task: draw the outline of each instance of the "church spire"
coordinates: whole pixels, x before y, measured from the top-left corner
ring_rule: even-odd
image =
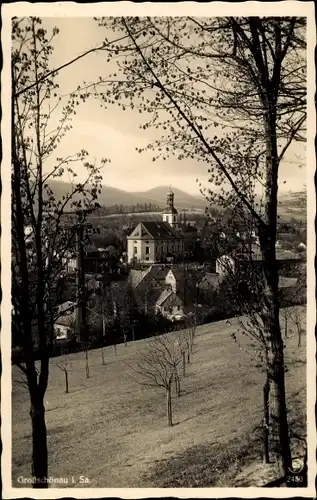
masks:
[[[174,192],[172,191],[171,184],[166,195],[166,207],[163,212],[163,220],[164,222],[168,222],[173,228],[176,228],[178,224],[178,213],[174,206]]]
[[[166,202],[168,208],[169,206],[172,210],[174,207],[174,194],[171,188],[171,184],[169,187],[169,189],[166,195]]]

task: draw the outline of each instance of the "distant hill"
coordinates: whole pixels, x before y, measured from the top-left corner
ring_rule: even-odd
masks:
[[[112,187],[107,186],[103,186],[97,202],[101,205],[109,206],[117,204],[128,205],[135,205],[138,203],[151,203],[164,208],[166,201],[166,194],[169,188],[168,186],[159,186],[144,192],[129,192]],[[294,192],[279,193],[279,201],[278,212],[282,218],[287,218],[306,219],[306,191]],[[204,210],[208,203],[203,196],[193,196],[177,188],[172,187],[175,197],[175,206],[178,210],[185,209],[191,209]],[[58,180],[50,181],[50,185],[54,192],[57,199],[61,199],[64,194],[70,190],[70,184]],[[222,212],[221,207],[214,207]]]
[[[138,203],[151,203],[164,208],[166,201],[166,194],[169,187],[161,186],[145,192],[130,192],[107,186],[102,186],[101,193],[98,198],[98,204],[108,206],[117,204],[128,205],[135,205]],[[189,194],[176,188],[172,188],[175,194],[175,207],[179,209],[193,208],[200,209],[204,209],[207,204],[203,197],[196,197]],[[54,180],[49,183],[57,199],[61,199],[65,193],[70,191],[70,184],[58,180]]]
[[[207,202],[203,196],[195,196],[185,192],[177,188],[172,187],[172,191],[174,192],[175,196],[175,208],[199,208],[203,209],[207,206]],[[139,196],[154,200],[163,207],[165,206],[166,202],[166,195],[169,189],[169,186],[159,186],[143,192],[133,193]]]

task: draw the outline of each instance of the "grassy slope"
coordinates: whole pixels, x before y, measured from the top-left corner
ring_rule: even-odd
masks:
[[[143,341],[118,346],[118,354],[116,358],[112,348],[105,349],[106,365],[102,367],[100,351],[90,351],[90,379],[85,379],[85,362],[83,353],[71,355],[70,394],[64,394],[64,374],[51,362],[50,385],[46,397],[49,456],[49,474],[56,477],[87,476],[90,480],[89,487],[213,486],[219,474],[218,467],[232,468],[234,459],[230,459],[230,454],[235,455],[236,464],[232,471],[236,472],[243,463],[254,458],[261,449],[250,445],[250,440],[257,437],[254,429],[260,422],[262,405],[261,396],[262,377],[250,365],[248,355],[239,349],[230,337],[230,333],[238,326],[234,319],[231,326],[221,322],[201,326],[197,331],[195,351],[187,376],[182,383],[183,395],[179,398],[174,398],[174,425],[171,429],[166,426],[165,403],[165,394],[158,390],[139,385],[134,375],[124,362],[132,363],[137,350],[144,345]],[[19,475],[30,476],[30,461],[31,433],[28,398],[25,387],[16,381],[22,379],[19,370],[13,366],[13,482]],[[299,418],[304,414],[305,396],[305,363],[292,363],[287,374],[287,390],[290,402],[291,418]],[[297,349],[295,337],[287,339],[286,355],[288,359],[305,359],[305,335],[302,348]]]

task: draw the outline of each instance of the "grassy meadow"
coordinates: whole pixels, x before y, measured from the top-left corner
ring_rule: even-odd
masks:
[[[181,381],[182,394],[178,398],[173,391],[173,427],[167,427],[165,390],[141,385],[136,374],[131,368],[137,353],[145,344],[145,340],[118,345],[116,356],[112,347],[104,348],[105,362],[103,366],[100,349],[89,351],[90,378],[86,378],[84,353],[70,354],[69,394],[65,394],[65,375],[56,365],[60,359],[51,359],[49,386],[45,397],[49,455],[49,476],[69,478],[68,487],[202,487],[235,485],[235,476],[247,465],[261,460],[261,447],[258,428],[262,417],[262,375],[252,366],[248,354],[233,341],[229,334],[238,330],[238,319],[233,319],[230,324],[223,321],[197,327],[193,356],[185,377]],[[14,365],[12,379],[12,486],[18,487],[17,477],[31,475],[31,427],[28,395],[20,370]],[[297,335],[286,338],[286,380],[290,422],[305,433],[306,366],[306,336],[304,333],[301,347],[297,347]],[[89,482],[80,483],[80,476],[87,478]],[[246,345],[247,341],[244,337],[240,340]]]

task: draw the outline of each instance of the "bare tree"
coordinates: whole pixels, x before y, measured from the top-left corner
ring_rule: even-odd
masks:
[[[65,378],[65,393],[68,394],[69,392],[69,378],[68,376],[71,369],[71,363],[68,356],[67,352],[63,352],[61,356],[59,361],[55,361],[54,363],[57,368],[64,372]]]
[[[289,330],[289,324],[290,320],[292,317],[292,312],[290,308],[288,307],[284,307],[280,309],[280,313],[284,323],[284,338],[287,339]]]
[[[194,339],[197,327],[198,321],[198,314],[196,310],[195,310],[188,315],[186,323],[186,327],[190,341],[190,350],[192,354],[193,349]]]
[[[191,357],[193,349],[193,345],[194,325],[191,317],[189,320],[188,318],[188,326],[182,331],[181,331],[179,335],[180,343],[182,351],[183,368],[183,372],[185,375],[186,367],[185,369],[186,362],[186,360],[188,365],[191,361]]]
[[[285,475],[292,463],[289,441],[285,389],[283,343],[279,321],[278,270],[275,251],[277,220],[279,167],[294,140],[305,141],[306,99],[305,18],[238,17],[205,18],[183,17],[173,18],[125,17],[99,20],[99,24],[129,37],[122,43],[114,43],[107,59],[116,58],[120,80],[112,83],[110,93],[99,93],[106,104],[116,102],[124,111],[128,107],[137,108],[148,117],[139,124],[144,130],[153,127],[163,130],[163,137],[148,146],[154,152],[153,161],[175,155],[179,160],[188,159],[204,162],[208,167],[211,182],[221,189],[205,191],[208,200],[228,206],[242,205],[254,219],[263,261],[263,319],[269,347],[270,395],[270,413],[278,429],[280,447]],[[257,206],[253,190],[249,190],[250,184],[259,186],[263,193],[263,201]]]
[[[184,378],[186,375],[186,350],[184,346],[183,346],[181,351],[182,357],[182,371]]]
[[[94,305],[87,309],[89,313],[87,321],[88,325],[88,330],[96,334],[100,343],[100,350],[102,362],[103,367],[105,365],[104,344],[106,336],[106,326],[107,324],[104,309],[104,301],[102,296],[100,302],[95,296]]]
[[[23,350],[23,362],[17,364],[27,377],[31,405],[30,414],[32,425],[32,474],[36,479],[34,487],[47,487],[48,456],[44,401],[49,375],[49,361],[54,339],[53,325],[58,314],[57,307],[60,297],[60,283],[73,249],[73,242],[77,226],[65,227],[65,210],[72,211],[79,224],[83,224],[87,213],[94,208],[100,184],[99,168],[88,161],[88,153],[84,150],[66,158],[53,158],[55,150],[69,128],[72,115],[74,114],[77,101],[71,98],[65,103],[57,95],[58,89],[54,72],[50,72],[49,63],[57,30],[53,29],[50,37],[41,25],[41,19],[33,18],[14,18],[12,24],[12,213],[12,337]],[[59,177],[68,171],[72,186],[62,199],[57,199],[50,184],[51,179]],[[87,182],[76,183],[75,164],[83,164],[87,172]],[[38,371],[35,366],[36,353],[40,359]]]
[[[305,330],[304,329],[302,323],[302,315],[300,311],[299,311],[297,307],[292,313],[291,318],[292,321],[295,326],[298,338],[298,347],[301,347],[302,334],[303,334]]]
[[[146,343],[146,348],[138,353],[134,365],[131,367],[134,372],[141,376],[140,382],[151,387],[164,389],[166,393],[167,421],[169,426],[173,426],[172,405],[172,386],[173,380],[176,380],[177,394],[179,394],[180,389],[179,382],[178,367],[181,359],[179,346],[176,339],[169,335],[161,335],[149,339]]]
[[[88,342],[84,342],[83,345],[85,356],[85,372],[87,380],[89,378],[90,378],[89,358],[89,344]]]
[[[174,340],[174,348],[172,351],[172,361],[174,368],[174,372],[175,390],[177,397],[180,397],[181,393],[181,386],[180,379],[181,381],[180,372],[180,365],[183,359],[183,352],[182,339],[178,336]]]

